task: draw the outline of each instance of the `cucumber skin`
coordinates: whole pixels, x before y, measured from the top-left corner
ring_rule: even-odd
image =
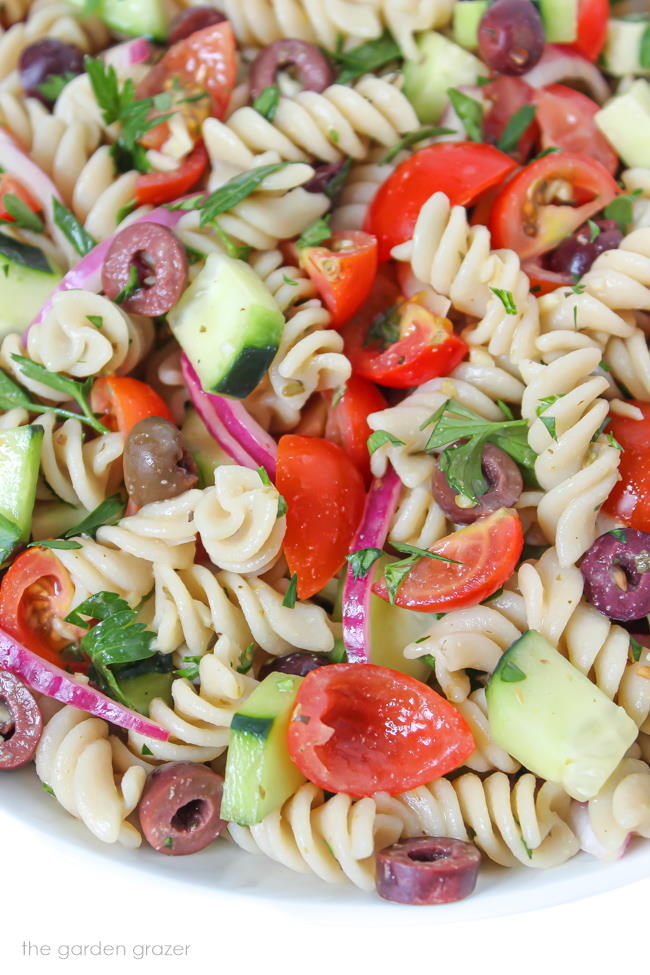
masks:
[[[263,379],[277,352],[279,345],[269,345],[264,347],[250,346],[244,347],[230,370],[208,391],[233,398],[242,399],[249,395]]]
[[[489,5],[488,0],[459,0],[454,7],[453,22],[453,36],[456,43],[467,50],[474,51],[478,49],[478,31],[481,19]]]
[[[20,531],[20,539],[24,541],[29,538],[38,477],[40,468],[40,457],[44,432],[42,427],[36,424],[3,431],[0,435],[0,512],[13,521]]]

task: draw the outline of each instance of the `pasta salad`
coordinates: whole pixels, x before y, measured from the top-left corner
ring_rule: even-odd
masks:
[[[423,906],[460,900],[473,892],[483,858],[505,867],[555,868],[582,851],[606,860],[622,856],[633,836],[650,837],[650,357],[650,20],[647,4],[598,0],[215,0],[195,7],[178,0],[7,0],[0,18],[0,775],[30,764],[46,793],[99,841],[184,857],[228,843],[331,883],[351,882],[390,901]]]

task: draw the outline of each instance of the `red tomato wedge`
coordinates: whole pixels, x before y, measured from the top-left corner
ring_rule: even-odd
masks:
[[[173,418],[168,407],[155,390],[145,383],[130,377],[114,376],[105,376],[95,380],[91,393],[91,409],[101,416],[102,420],[110,429],[117,430],[126,435],[141,420],[151,416],[161,417],[173,423]]]
[[[531,284],[531,290],[536,297],[540,297],[553,291],[560,287],[570,285],[574,283],[573,277],[567,272],[559,272],[550,270],[545,268],[535,261],[530,261],[523,264],[523,269],[528,276]]]
[[[531,163],[513,177],[501,190],[493,205],[490,225],[493,247],[513,249],[524,262],[552,249],[618,195],[619,189],[614,179],[601,163],[576,153],[560,152],[545,156]],[[572,188],[575,205],[550,201],[545,198],[555,181],[562,181]]]
[[[419,150],[398,166],[376,194],[369,209],[364,229],[377,237],[380,262],[388,260],[393,247],[411,238],[421,207],[437,190],[445,193],[453,205],[468,205],[487,189],[502,182],[516,167],[516,163],[508,156],[491,146],[472,142],[438,144]]]
[[[475,743],[470,729],[457,709],[426,685],[415,679],[390,669],[370,664],[339,664],[316,669],[308,674],[300,685],[288,732],[288,746],[291,759],[308,779],[328,791],[362,797],[381,792],[399,794],[440,777],[460,766],[474,750]]]
[[[172,201],[189,192],[202,177],[207,168],[209,160],[208,154],[203,143],[198,143],[195,147],[186,157],[179,167],[173,170],[141,174],[137,177],[135,188],[135,201],[138,206],[148,204],[156,206]]]
[[[643,420],[635,420],[613,415],[606,432],[611,432],[623,448],[619,468],[620,479],[610,494],[604,505],[604,510],[629,526],[650,533],[650,403],[635,401],[631,403],[643,412]]]
[[[574,42],[566,47],[577,52],[591,61],[595,61],[602,50],[607,36],[608,19],[610,15],[610,6],[608,0],[578,0],[577,38]]]
[[[486,142],[494,146],[502,136],[511,118],[526,105],[532,104],[536,91],[520,77],[501,75],[483,87],[482,92],[488,102],[489,107],[485,113],[483,123],[483,135]],[[536,120],[533,120],[522,134],[515,150],[512,154],[522,162],[528,159],[537,135]]]
[[[345,351],[356,374],[381,385],[393,388],[410,388],[451,372],[467,353],[467,345],[454,334],[450,320],[433,314],[426,306],[426,295],[416,295],[407,300],[403,299],[391,279],[380,275],[367,303],[342,332],[345,342]]]
[[[332,315],[331,327],[339,328],[355,313],[370,293],[377,269],[377,242],[374,237],[361,231],[335,232],[330,239],[328,247],[318,246],[303,248],[300,252],[300,264],[315,284],[321,298]]]
[[[487,598],[503,585],[513,572],[523,549],[523,531],[520,519],[515,509],[501,509],[493,514],[449,535],[433,545],[429,550],[456,562],[446,562],[423,557],[418,560],[397,591],[394,605],[423,612],[441,612],[473,606]],[[388,602],[389,594],[383,575],[373,586],[373,592]]]
[[[56,622],[63,620],[72,608],[75,588],[66,569],[50,549],[34,547],[25,551],[14,561],[5,574],[0,585],[0,627],[33,652],[49,662],[63,668],[72,664],[75,670],[83,672],[87,670],[88,663],[63,657],[61,651],[69,642],[69,638],[56,629]],[[69,627],[71,632],[77,632],[81,635],[84,631]]]
[[[276,486],[287,503],[287,527],[284,542],[284,551],[291,574],[297,574],[297,592],[300,599],[308,598],[320,590],[342,566],[363,513],[365,494],[363,479],[353,462],[339,446],[325,439],[285,434],[280,440],[278,448]]]
[[[566,151],[581,154],[599,162],[612,174],[616,174],[618,167],[618,155],[605,137],[595,124],[594,117],[601,107],[587,96],[580,92],[560,84],[553,84],[539,90],[534,95],[534,103],[537,109],[536,117],[541,133],[541,148],[545,149],[554,146]]]
[[[370,460],[367,445],[367,441],[372,432],[367,423],[367,415],[385,409],[388,405],[384,397],[374,384],[359,376],[353,374],[341,390],[332,395],[325,428],[325,438],[340,445],[362,475],[367,487],[371,481]]]
[[[40,202],[34,198],[22,183],[4,171],[0,176],[0,220],[10,222],[15,222],[15,217],[10,214],[5,201],[5,195],[15,196],[27,206],[32,212],[37,213],[42,210],[42,206]]]

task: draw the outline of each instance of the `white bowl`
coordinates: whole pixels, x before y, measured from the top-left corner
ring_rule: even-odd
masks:
[[[94,875],[114,862],[150,876],[153,881],[182,883],[214,892],[216,898],[233,895],[292,912],[299,903],[301,917],[308,923],[428,924],[432,922],[466,921],[538,909],[607,891],[650,876],[650,842],[638,841],[631,845],[625,857],[615,863],[604,863],[582,853],[562,867],[549,870],[521,868],[507,870],[484,864],[475,893],[464,902],[433,908],[415,908],[392,904],[350,886],[329,885],[309,875],[297,874],[261,856],[253,856],[221,839],[204,853],[187,857],[163,857],[146,847],[133,851],[103,844],[92,836],[81,823],[71,817],[42,788],[31,767],[17,772],[3,773],[0,794],[0,821],[13,816],[49,838],[48,842],[93,862]]]

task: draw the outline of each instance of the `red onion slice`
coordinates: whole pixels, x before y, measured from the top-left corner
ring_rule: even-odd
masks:
[[[372,570],[363,578],[355,579],[352,571],[348,570],[342,598],[343,638],[349,663],[368,663],[370,659],[370,609]],[[370,488],[361,523],[351,547],[352,552],[371,547],[382,549],[386,541],[391,520],[400,496],[401,483],[396,473],[390,468],[383,478],[374,480]]]
[[[569,80],[576,80],[583,81],[596,101],[601,104],[610,97],[611,92],[599,69],[592,63],[580,55],[561,46],[547,44],[543,55],[539,62],[527,73],[523,75],[522,79],[534,88],[540,88],[553,83]]]
[[[25,647],[0,628],[0,668],[21,677],[31,689],[63,703],[77,708],[118,726],[164,742],[169,738],[169,733],[148,719],[113,700],[94,688],[78,682],[71,676],[58,667],[44,660]]]

